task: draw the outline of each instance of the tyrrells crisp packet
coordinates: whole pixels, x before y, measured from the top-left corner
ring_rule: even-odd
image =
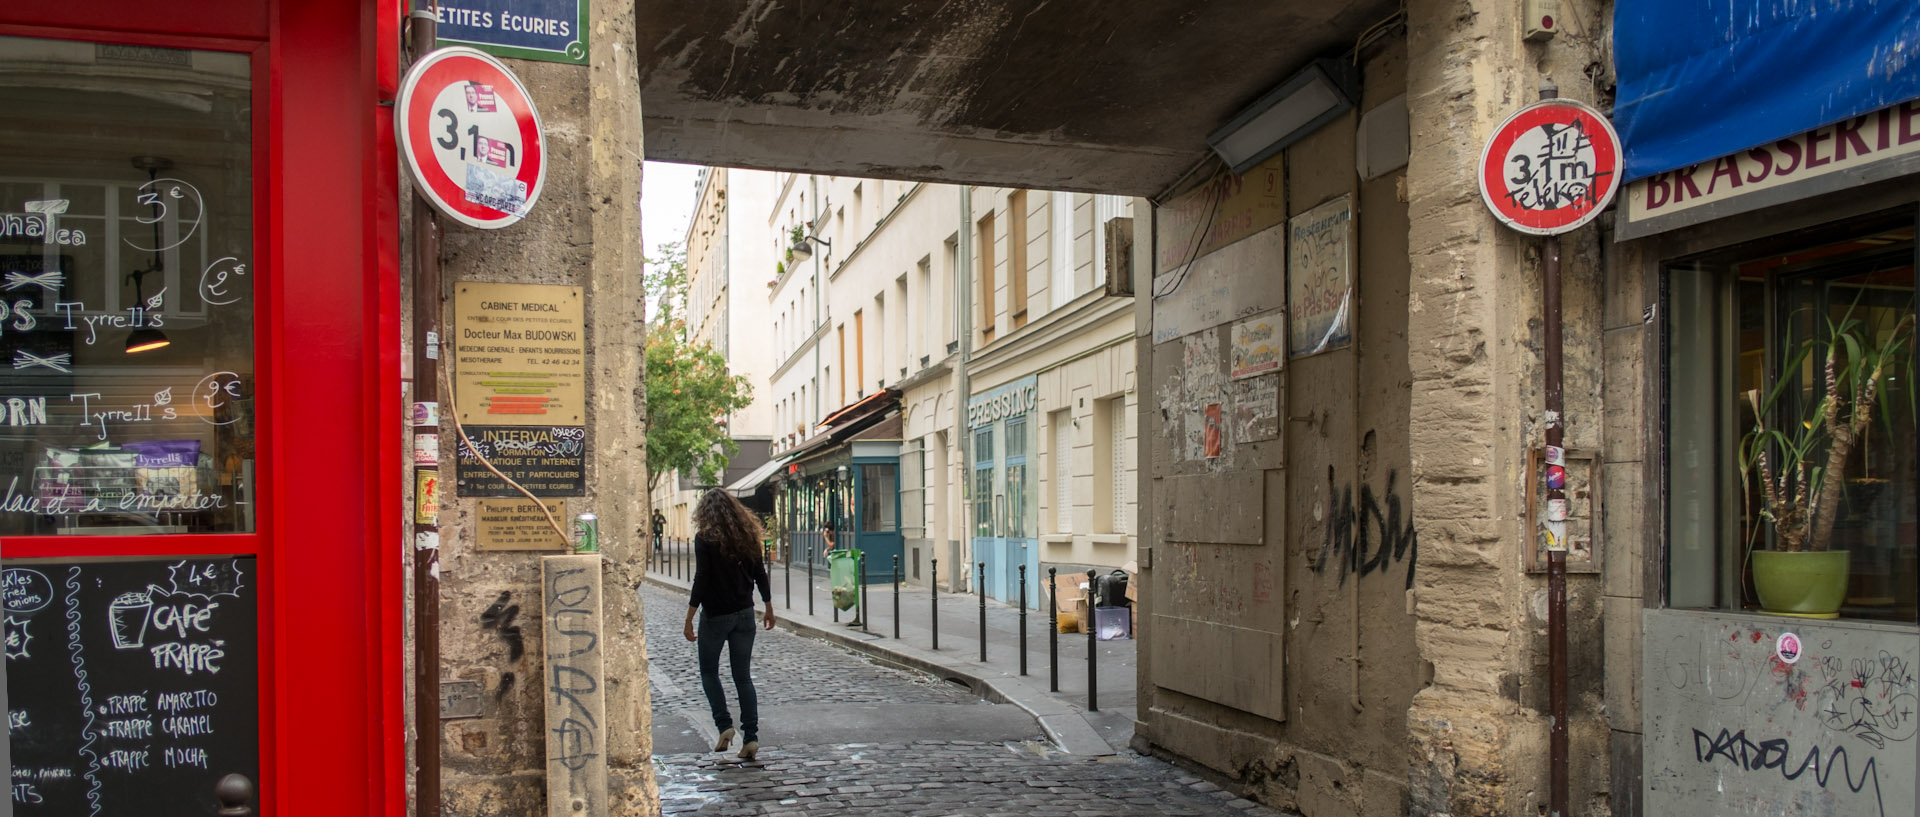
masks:
[[[196,440],[164,440],[126,443],[122,448],[135,454],[134,477],[136,489],[142,496],[180,497],[192,497],[200,494],[196,468],[200,451],[200,442]]]

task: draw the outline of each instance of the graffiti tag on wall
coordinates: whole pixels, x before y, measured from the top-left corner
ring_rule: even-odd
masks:
[[[1915,801],[1916,717],[1920,717],[1920,681],[1913,672],[1917,645],[1911,635],[1868,626],[1699,611],[1647,610],[1644,615],[1645,813],[1686,813],[1700,817],[1799,813],[1870,817],[1913,813]],[[1798,644],[1799,653],[1782,655],[1781,643]]]
[[[1343,585],[1349,573],[1364,577],[1402,562],[1406,564],[1405,585],[1412,589],[1417,559],[1418,543],[1410,501],[1403,501],[1397,490],[1397,470],[1389,470],[1383,496],[1376,495],[1371,485],[1361,484],[1356,505],[1353,484],[1339,488],[1333,467],[1328,469],[1328,494],[1332,506],[1319,559],[1310,567],[1317,573],[1337,564],[1339,581]]]

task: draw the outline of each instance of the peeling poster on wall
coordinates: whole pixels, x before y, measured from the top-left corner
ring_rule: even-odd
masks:
[[[1240,379],[1280,370],[1283,361],[1281,326],[1282,313],[1271,313],[1234,324],[1231,331],[1230,378]]]
[[[1288,233],[1288,288],[1290,323],[1290,354],[1296,358],[1346,346],[1351,342],[1352,310],[1351,246],[1352,232],[1350,197],[1342,196],[1290,219]]]
[[[1231,390],[1231,423],[1229,427],[1232,439],[1238,442],[1250,442],[1274,439],[1278,434],[1278,375],[1269,375],[1233,382]]]
[[[1225,447],[1220,420],[1219,408],[1225,397],[1225,373],[1219,347],[1219,335],[1214,328],[1183,337],[1184,405],[1181,412],[1185,415],[1184,444],[1179,449],[1187,460],[1217,459]]]

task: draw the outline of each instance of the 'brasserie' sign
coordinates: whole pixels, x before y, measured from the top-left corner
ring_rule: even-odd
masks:
[[[1655,174],[1632,183],[1627,196],[1626,223],[1620,238],[1631,238],[1827,192],[1920,168],[1920,100],[1913,100],[1685,168]]]

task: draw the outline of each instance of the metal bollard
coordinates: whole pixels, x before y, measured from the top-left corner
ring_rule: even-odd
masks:
[[[856,560],[856,571],[857,583],[856,588],[859,605],[859,610],[857,616],[863,632],[870,632],[869,598],[867,576],[864,562],[865,550],[858,550]]]
[[[893,625],[894,629],[893,636],[896,640],[900,638],[900,584],[901,580],[900,567],[900,557],[896,553],[893,557]]]
[[[1088,570],[1087,610],[1088,638],[1087,642],[1088,656],[1088,711],[1098,711],[1097,700],[1097,672],[1096,667],[1097,645],[1097,627],[1094,620],[1095,587],[1094,589],[1095,570]]]
[[[1057,568],[1050,567],[1048,571],[1049,575],[1049,596],[1050,616],[1049,635],[1050,667],[1050,692],[1059,692],[1058,640],[1059,624],[1058,617]]]
[[[976,582],[976,591],[979,601],[979,627],[980,661],[984,663],[988,660],[987,655],[987,627],[986,598],[984,585],[985,569],[985,563],[980,561],[977,565]]]
[[[1027,675],[1027,610],[1025,602],[1027,590],[1027,583],[1026,564],[1018,565],[1020,602],[1019,613],[1019,674],[1023,676]]]
[[[790,537],[785,544],[783,564],[785,609],[791,610],[791,565],[792,545]]]
[[[808,593],[808,615],[812,616],[815,612],[815,606],[813,588],[813,558],[814,546],[810,543],[807,547],[807,569],[806,582]]]
[[[935,652],[939,649],[938,606],[938,558],[930,558],[930,569],[931,613],[932,648]]]

